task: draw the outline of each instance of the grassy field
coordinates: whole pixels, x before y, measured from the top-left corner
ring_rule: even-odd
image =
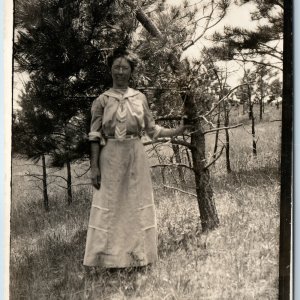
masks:
[[[37,166],[28,166],[29,162],[13,159],[13,171],[11,213],[11,253],[10,276],[10,300],[27,299],[162,299],[166,300],[177,299],[277,299],[278,285],[279,217],[280,123],[268,121],[280,118],[280,111],[269,108],[265,115],[265,120],[257,125],[258,149],[257,159],[252,156],[252,142],[249,125],[232,130],[230,135],[232,173],[227,174],[223,157],[211,168],[212,182],[215,200],[220,220],[219,228],[206,234],[199,233],[199,219],[197,203],[194,196],[163,187],[157,168],[153,169],[154,192],[157,209],[159,236],[159,260],[157,264],[141,271],[132,269],[119,272],[111,272],[101,269],[96,269],[88,275],[82,266],[88,217],[91,199],[91,189],[89,185],[74,185],[74,200],[71,206],[66,205],[65,191],[54,184],[50,186],[50,212],[43,212],[41,191],[36,189],[31,177],[23,176],[26,172],[40,172]],[[209,157],[212,150],[214,136],[210,134],[207,138],[207,152]],[[81,172],[89,164],[73,165],[74,175]],[[76,183],[85,183],[89,181],[88,174],[76,179]],[[238,115],[235,121],[243,121],[247,124],[246,116]],[[187,184],[194,185],[190,179]],[[170,185],[174,183],[170,178]]]

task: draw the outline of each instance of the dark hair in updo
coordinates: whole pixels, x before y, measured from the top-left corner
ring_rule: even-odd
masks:
[[[134,54],[124,48],[116,48],[111,55],[107,58],[107,62],[109,69],[111,69],[114,61],[119,58],[125,58],[128,62],[130,65],[132,73],[133,72],[137,64],[137,60]]]

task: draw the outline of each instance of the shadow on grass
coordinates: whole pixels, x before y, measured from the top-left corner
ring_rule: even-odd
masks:
[[[269,167],[264,167],[258,168],[254,170],[244,170],[242,169],[238,171],[233,171],[229,173],[219,176],[213,176],[212,181],[213,187],[218,190],[229,189],[227,190],[235,189],[244,185],[255,187],[258,187],[264,185],[269,185],[279,181],[280,179],[280,170],[275,167],[271,167],[267,166]]]

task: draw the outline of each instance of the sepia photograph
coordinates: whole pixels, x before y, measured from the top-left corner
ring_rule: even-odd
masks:
[[[11,82],[10,100],[11,106],[11,148],[9,230],[9,285],[7,294],[10,300],[81,300],[210,300],[261,300],[292,299],[292,159],[293,81],[292,4],[279,0],[14,0],[12,9]]]

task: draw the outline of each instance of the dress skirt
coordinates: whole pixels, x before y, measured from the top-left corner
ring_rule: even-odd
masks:
[[[84,265],[89,266],[101,266],[107,268],[118,268],[139,266],[143,266],[157,261],[157,228],[152,185],[149,166],[142,142],[139,138],[121,140],[109,139],[106,144],[102,149],[100,154],[101,186],[99,190],[93,188],[93,198],[89,221],[84,261]]]

